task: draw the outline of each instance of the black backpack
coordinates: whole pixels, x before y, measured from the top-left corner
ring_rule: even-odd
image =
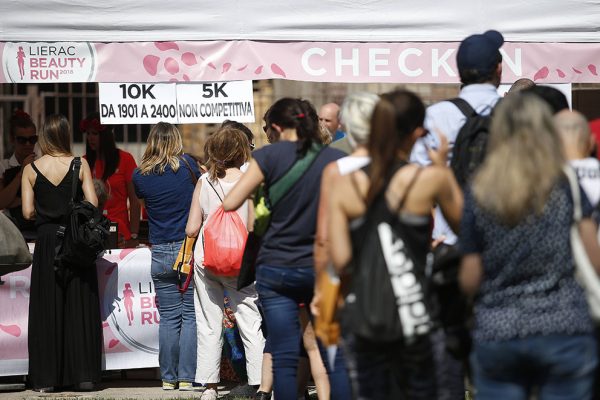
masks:
[[[77,201],[77,185],[79,181],[79,173],[81,165],[81,159],[76,157],[73,163],[71,200],[69,204],[71,209],[66,225],[61,227],[57,233],[59,246],[54,264],[57,270],[62,270],[66,268],[72,271],[92,268],[97,258],[105,249],[105,241],[109,234],[110,221],[104,216],[100,210],[88,201]]]
[[[402,341],[406,345],[426,336],[432,329],[432,321],[428,299],[428,288],[425,264],[416,262],[403,232],[405,228],[399,221],[397,211],[403,207],[404,199],[400,203],[398,210],[390,210],[385,201],[385,188],[377,197],[357,226],[351,231],[353,254],[350,270],[352,280],[350,292],[345,299],[343,325],[358,337],[372,341],[385,342]],[[390,179],[399,168],[395,168],[389,174]],[[411,183],[406,192],[410,191]]]
[[[475,171],[484,160],[486,153],[491,119],[491,115],[480,115],[472,108],[468,102],[460,98],[447,100],[452,103],[466,116],[467,120],[459,131],[454,144],[450,165],[460,186],[463,187],[467,184]]]

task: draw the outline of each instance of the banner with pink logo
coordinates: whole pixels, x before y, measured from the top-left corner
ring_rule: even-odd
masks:
[[[459,83],[455,59],[459,42],[288,42],[237,40],[218,41],[140,42],[110,43],[75,42],[38,43],[32,42],[0,42],[1,63],[0,82],[26,82],[30,83],[63,82],[195,82],[277,79],[322,82],[451,83]],[[501,50],[503,57],[503,82],[510,83],[522,77],[530,78],[539,83],[599,83],[600,43],[540,43],[506,42]]]
[[[104,345],[103,370],[158,367],[158,341],[159,317],[155,299],[155,293],[150,273],[151,254],[147,247],[138,249],[112,250],[97,262]],[[23,375],[28,374],[28,316],[30,277],[31,268],[3,276],[4,285],[0,285],[0,361],[0,376]]]

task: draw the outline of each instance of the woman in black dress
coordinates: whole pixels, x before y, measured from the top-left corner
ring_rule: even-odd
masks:
[[[82,265],[81,269],[56,273],[53,265],[58,227],[66,223],[72,188],[74,158],[71,152],[70,140],[71,132],[69,123],[64,116],[51,116],[46,119],[39,141],[43,156],[24,168],[22,180],[22,202],[23,214],[26,219],[36,218],[37,240],[34,253],[31,277],[29,316],[29,381],[34,390],[45,392],[72,386],[81,390],[93,389],[93,383],[100,381],[102,341],[97,279],[95,265]],[[97,206],[97,200],[88,163],[82,159],[77,193],[78,199],[83,195],[87,201]]]

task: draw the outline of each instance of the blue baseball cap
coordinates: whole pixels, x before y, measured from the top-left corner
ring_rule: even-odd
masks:
[[[459,71],[471,69],[476,70],[483,74],[491,72],[497,66],[497,60],[496,56],[498,51],[505,41],[502,34],[494,30],[489,30],[482,34],[477,34],[469,36],[462,41],[458,49],[456,60]]]

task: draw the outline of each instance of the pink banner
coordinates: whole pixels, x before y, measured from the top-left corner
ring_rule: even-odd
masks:
[[[103,368],[108,370],[153,367],[158,367],[158,336],[159,318],[155,300],[155,293],[150,273],[151,256],[148,247],[138,249],[112,250],[97,262],[97,267],[104,346]],[[0,285],[0,362],[0,376],[23,375],[28,374],[28,311],[31,267],[27,269],[3,276],[4,285]]]
[[[1,82],[159,82],[190,81],[195,82],[269,79],[286,79],[302,81],[331,82],[447,83],[459,83],[455,60],[458,43],[441,42],[363,43],[343,42],[287,42],[221,41],[183,42],[145,42],[109,43],[66,42],[54,43],[9,42],[1,44],[2,62]],[[539,83],[599,83],[600,43],[505,43],[501,50],[503,55],[503,82],[510,83],[519,78],[528,77]]]

